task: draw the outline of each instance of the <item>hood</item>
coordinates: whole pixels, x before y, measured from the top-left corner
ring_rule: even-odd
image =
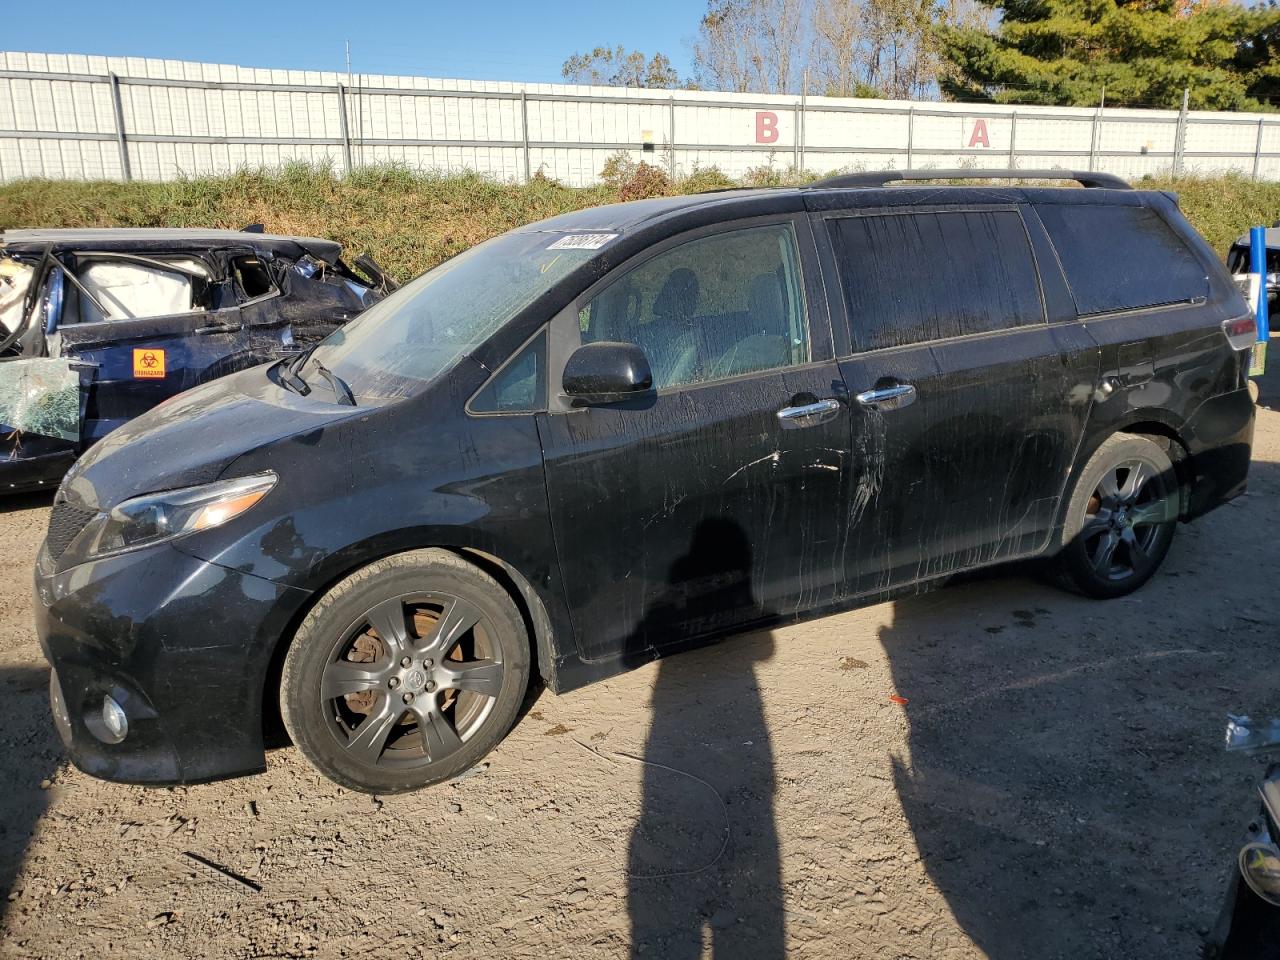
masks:
[[[64,479],[59,495],[85,507],[102,510],[141,494],[210,482],[220,477],[237,458],[273,442],[321,428],[367,410],[332,404],[288,392],[268,379],[264,367],[257,367],[204,384],[165,402],[109,434],[82,457]]]

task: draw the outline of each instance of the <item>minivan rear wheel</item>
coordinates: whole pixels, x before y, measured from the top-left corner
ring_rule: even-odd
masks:
[[[1108,438],[1091,457],[1076,482],[1067,511],[1063,548],[1057,562],[1062,580],[1087,595],[1106,599],[1125,595],[1141,587],[1156,571],[1170,548],[1179,515],[1180,491],[1170,456],[1157,443],[1140,436],[1118,434]]]
[[[356,571],[326,593],[304,619],[284,660],[280,691],[281,715],[293,742],[319,771],[340,785],[369,793],[392,793],[413,790],[454,777],[474,765],[504,737],[515,720],[527,687],[530,668],[529,641],[521,616],[506,591],[491,576],[447,550],[427,549],[390,556]]]

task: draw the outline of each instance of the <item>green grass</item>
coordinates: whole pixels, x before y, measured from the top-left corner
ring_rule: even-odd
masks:
[[[1138,187],[1174,191],[1178,196],[1182,211],[1218,254],[1224,258],[1229,245],[1255,225],[1270,225],[1280,218],[1280,182],[1253,182],[1244,177],[1232,175],[1209,178],[1189,178],[1144,180],[1134,183]]]
[[[637,184],[626,179],[634,169],[596,188],[570,188],[541,176],[524,185],[502,183],[474,174],[422,174],[395,166],[368,168],[341,178],[326,168],[298,164],[273,172],[246,171],[227,176],[196,178],[167,183],[139,183],[27,180],[0,185],[0,227],[165,226],[239,227],[260,221],[271,232],[329,237],[342,243],[350,257],[367,250],[394,276],[405,280],[479,241],[522,224],[577,209],[637,195]],[[1140,186],[1178,191],[1186,214],[1219,254],[1252,224],[1270,224],[1280,216],[1280,183],[1253,183],[1242,177],[1143,180]],[[704,168],[673,184],[660,174],[643,178],[639,194],[697,192],[733,184],[716,168]],[[792,177],[760,168],[744,179],[751,185],[792,182]]]

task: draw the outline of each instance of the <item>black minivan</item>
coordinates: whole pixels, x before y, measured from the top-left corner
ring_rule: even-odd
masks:
[[[294,743],[327,777],[357,790],[408,791],[461,773],[498,743],[513,723],[534,673],[556,693],[735,631],[829,613],[922,588],[978,566],[1051,555],[1070,587],[1099,599],[1139,588],[1163,561],[1179,520],[1191,520],[1245,490],[1255,418],[1244,367],[1255,326],[1238,289],[1170,197],[1097,173],[1001,171],[1003,177],[1078,179],[1086,188],[892,184],[894,180],[997,175],[990,171],[852,174],[801,188],[737,190],[592,208],[524,227],[477,246],[406,285],[297,359],[243,371],[177,397],[108,436],[77,464],[58,491],[36,573],[38,635],[51,665],[55,721],[76,765],[100,777],[146,783],[193,782],[263,769],[265,729],[279,713]]]

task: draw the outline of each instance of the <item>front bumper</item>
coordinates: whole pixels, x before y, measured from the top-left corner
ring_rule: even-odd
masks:
[[[34,603],[38,638],[52,668],[51,691],[56,724],[73,763],[85,772],[104,779],[147,784],[191,783],[260,771],[264,766],[262,691],[275,646],[308,599],[305,592],[188,556],[167,544],[56,571],[43,547],[37,560]],[[86,720],[100,713],[105,694],[123,706],[129,722],[129,733],[121,743],[104,743]]]

